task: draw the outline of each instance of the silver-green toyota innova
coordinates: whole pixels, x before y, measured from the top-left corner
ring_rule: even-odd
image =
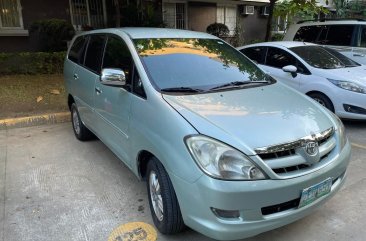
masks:
[[[148,196],[153,220],[160,233],[169,234],[181,231],[185,225],[212,238],[223,240],[237,239],[252,236],[287,224],[305,216],[325,202],[338,191],[344,182],[351,151],[341,121],[333,114],[309,98],[281,84],[264,73],[250,60],[220,39],[208,34],[181,30],[140,28],[102,29],[83,33],[73,39],[64,64],[64,73],[74,132],[78,139],[86,140],[94,134],[112,150],[139,178],[147,182]]]

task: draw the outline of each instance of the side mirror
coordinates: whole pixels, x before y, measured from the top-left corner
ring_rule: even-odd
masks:
[[[297,67],[296,67],[292,65],[289,65],[285,66],[281,69],[285,72],[291,73],[292,76],[295,77],[297,76]]]
[[[122,87],[126,86],[126,79],[124,71],[117,69],[106,68],[102,70],[100,79],[102,84],[105,85],[109,86]]]

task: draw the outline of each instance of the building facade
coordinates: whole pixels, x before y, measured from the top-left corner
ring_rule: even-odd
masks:
[[[66,20],[72,24],[76,31],[80,31],[95,28],[115,27],[118,25],[125,26],[116,18],[123,19],[123,11],[117,11],[122,9],[129,4],[133,3],[142,8],[147,8],[148,5],[154,5],[153,11],[160,16],[166,27],[206,32],[207,26],[213,23],[223,23],[228,26],[232,38],[235,36],[240,39],[242,43],[249,43],[255,40],[264,40],[267,18],[266,5],[268,5],[269,0],[255,0],[251,1],[233,0],[59,0],[55,1],[45,0],[0,0],[0,52],[10,52],[37,51],[37,39],[33,38],[29,30],[32,23],[38,20],[57,18]]]

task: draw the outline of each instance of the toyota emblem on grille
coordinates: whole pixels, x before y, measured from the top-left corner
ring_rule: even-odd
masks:
[[[310,141],[306,143],[305,148],[306,153],[311,156],[314,156],[318,154],[318,143],[313,141]]]

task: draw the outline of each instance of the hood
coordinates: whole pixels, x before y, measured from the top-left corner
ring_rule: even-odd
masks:
[[[214,138],[240,149],[243,149],[247,155],[255,155],[254,148],[263,147],[296,140],[305,136],[321,132],[333,126],[329,113],[322,107],[309,98],[294,90],[279,83],[268,85],[268,86],[211,93],[179,96],[169,95],[163,95],[164,99],[176,110],[200,133]]]
[[[334,69],[321,69],[320,71],[320,75],[325,78],[331,78],[337,80],[341,80],[354,82],[366,87],[366,65],[362,65],[357,67],[353,67]]]

